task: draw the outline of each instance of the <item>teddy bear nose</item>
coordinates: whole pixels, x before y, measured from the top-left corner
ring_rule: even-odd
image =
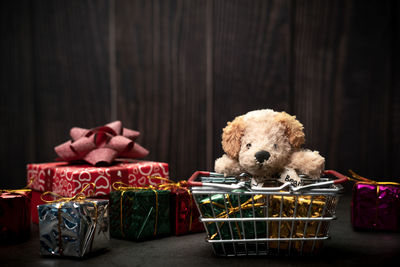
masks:
[[[260,163],[264,163],[263,162],[268,160],[270,157],[270,153],[264,150],[262,150],[255,153],[256,160]]]

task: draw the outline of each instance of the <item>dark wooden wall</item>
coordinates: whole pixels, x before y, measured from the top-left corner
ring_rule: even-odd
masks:
[[[363,175],[377,179],[400,180],[400,139],[399,4],[395,1],[319,1],[315,0],[225,1],[209,0],[187,1],[144,0],[50,1],[19,0],[0,2],[0,84],[2,95],[0,99],[1,116],[0,121],[1,187],[22,187],[25,181],[25,165],[30,162],[46,162],[56,158],[52,147],[68,139],[68,131],[71,126],[94,127],[119,118],[125,126],[142,131],[139,142],[151,151],[149,159],[169,162],[173,179],[186,179],[193,171],[201,169],[212,170],[215,157],[221,156],[220,133],[226,122],[238,115],[254,109],[270,108],[295,114],[305,127],[308,148],[320,150],[327,160],[327,168],[345,172],[350,168]]]

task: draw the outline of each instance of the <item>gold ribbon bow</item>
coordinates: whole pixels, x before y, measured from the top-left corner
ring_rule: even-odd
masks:
[[[89,183],[81,189],[82,190],[75,195],[76,196],[70,197],[64,197],[56,193],[55,193],[48,191],[44,192],[41,196],[41,200],[46,203],[69,202],[74,201],[84,201],[86,200],[86,196],[84,193],[85,190],[91,186],[93,186],[93,192],[95,192],[96,188],[96,187],[95,183]],[[43,196],[50,195],[57,198],[54,200],[45,200]],[[94,195],[92,194],[88,197],[92,197]]]
[[[242,210],[252,209],[254,207],[259,207],[266,204],[263,202],[257,202],[255,203],[253,202],[264,198],[266,197],[262,195],[254,195],[256,196],[250,198],[239,206],[235,207],[232,204],[230,199],[229,194],[225,194],[226,199],[227,199],[230,206],[227,211],[225,210],[217,215],[215,216],[218,218],[228,218],[230,215]],[[210,200],[203,202],[201,205],[213,203],[211,204],[214,205],[223,209],[225,209],[225,205],[223,205]],[[237,222],[235,222],[236,229],[240,240],[241,239],[242,239],[239,226]],[[215,232],[210,238],[211,240],[215,238],[219,232]],[[219,227],[221,227],[225,223],[223,222],[222,221]],[[209,224],[211,223],[213,222],[209,222]]]
[[[151,185],[150,185],[146,187],[132,187],[129,185],[122,182],[116,182],[112,184],[112,186],[115,191],[119,191],[121,192],[120,199],[120,224],[121,236],[125,236],[123,229],[123,197],[125,193],[125,192],[133,190],[151,190],[155,193],[156,201],[156,211],[155,224],[154,231],[153,235],[155,236],[157,234],[158,216],[158,195],[157,188]]]
[[[41,200],[46,203],[61,203],[61,204],[58,208],[57,216],[58,220],[58,231],[59,233],[58,240],[60,255],[63,255],[62,239],[61,230],[61,225],[62,221],[61,216],[61,209],[65,203],[71,202],[74,201],[85,201],[89,202],[93,204],[95,209],[95,218],[94,233],[96,229],[98,217],[98,210],[97,203],[89,200],[86,200],[86,196],[84,193],[85,190],[91,186],[93,186],[93,193],[89,197],[93,196],[96,189],[96,187],[95,183],[89,183],[78,192],[75,196],[71,197],[64,197],[58,194],[48,191],[44,192],[41,196]],[[51,195],[57,198],[54,200],[46,200],[43,198],[47,195]],[[92,250],[93,242],[95,234],[94,235],[93,233],[90,244],[90,251]]]
[[[378,182],[361,176],[357,174],[351,170],[348,171],[352,174],[352,179],[351,177],[347,177],[348,179],[357,183],[363,183],[377,185],[393,185],[400,186],[400,183],[392,182]]]

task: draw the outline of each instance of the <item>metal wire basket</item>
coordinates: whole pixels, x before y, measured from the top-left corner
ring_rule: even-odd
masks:
[[[302,178],[304,186],[294,187],[289,183],[281,184],[276,181],[269,181],[266,187],[252,187],[249,181],[244,181],[239,177],[225,177],[221,174],[196,171],[189,180],[194,198],[201,215],[200,219],[204,223],[207,233],[207,242],[211,243],[215,254],[225,256],[260,255],[300,255],[317,253],[322,246],[324,240],[329,239],[329,229],[331,221],[335,219],[336,207],[343,188],[340,184],[347,181],[346,177],[334,171],[325,171],[325,175],[331,175],[338,179],[325,178],[313,179]]]

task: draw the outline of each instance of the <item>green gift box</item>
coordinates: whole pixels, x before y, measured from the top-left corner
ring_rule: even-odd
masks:
[[[133,240],[143,240],[170,234],[170,191],[166,190],[138,189],[130,189],[126,190],[121,190],[110,192],[110,233],[112,237]]]
[[[264,206],[265,201],[263,196],[259,195],[254,196],[241,194],[236,194],[215,194],[206,197],[202,196],[198,200],[199,208],[203,218],[245,218],[264,217]],[[218,222],[218,226],[216,222],[211,222],[205,223],[209,234],[209,239],[220,239],[224,240],[237,239],[252,239],[266,235],[266,221],[255,222],[247,221],[235,221],[233,222]],[[243,192],[240,190],[235,191],[238,193]]]

